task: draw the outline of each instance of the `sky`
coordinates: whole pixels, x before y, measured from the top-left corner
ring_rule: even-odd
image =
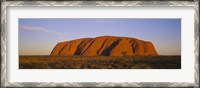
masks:
[[[121,18],[58,18],[36,18],[32,19],[26,18],[22,18],[18,20],[19,22],[19,54],[22,55],[49,55],[53,49],[56,44],[60,42],[72,40],[80,38],[94,37],[107,35],[114,36],[123,36],[136,38],[141,40],[150,41],[153,43],[156,50],[159,55],[181,55],[181,19],[145,19],[125,18],[127,19]]]

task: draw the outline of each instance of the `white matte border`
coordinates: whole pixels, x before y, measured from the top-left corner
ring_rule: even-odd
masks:
[[[7,47],[7,54],[9,55],[8,60],[8,81],[11,82],[189,82],[193,83],[194,81],[194,22],[194,14],[193,7],[158,7],[160,8],[152,7],[145,7],[141,8],[127,7],[122,7],[108,8],[104,9],[96,7],[96,8],[79,7],[73,8],[72,7],[68,8],[60,8],[62,7],[57,8],[49,7],[51,8],[38,7],[33,9],[29,8],[17,8],[11,7],[13,8],[8,8],[8,24],[7,39],[7,43],[9,47]],[[134,70],[136,69],[130,70],[66,70],[18,70],[18,52],[18,38],[18,18],[181,18],[182,20],[182,43],[181,41],[182,47],[182,70]]]

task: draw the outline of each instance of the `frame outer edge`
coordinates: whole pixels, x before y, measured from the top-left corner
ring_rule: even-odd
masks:
[[[195,11],[194,15],[195,19],[194,17],[195,21],[195,25],[194,23],[195,31],[195,68],[194,66],[195,72],[194,74],[195,78],[195,82],[194,80],[195,84],[194,86],[197,88],[199,88],[199,43],[200,45],[199,40],[199,0],[198,1],[196,0],[195,3]]]
[[[84,82],[66,82],[62,83],[46,82],[33,82],[29,83],[21,82],[8,83],[6,80],[6,16],[6,7],[9,6],[143,6],[141,5],[148,6],[153,6],[151,5],[160,6],[194,6],[194,2],[180,1],[154,1],[122,1],[118,2],[110,1],[66,1],[62,2],[50,1],[5,1],[3,0],[1,8],[1,15],[2,19],[1,20],[1,29],[2,27],[1,34],[1,56],[2,60],[1,65],[1,88],[10,87],[54,87],[58,86],[67,87],[118,87],[116,86],[123,87],[171,87],[186,87],[190,86],[199,87],[199,65],[198,61],[199,57],[199,1],[195,0],[195,11],[194,15],[195,23],[194,22],[195,28],[195,52],[195,68],[194,66],[195,71],[194,76],[195,74],[195,82],[193,83],[184,83],[186,82],[176,83],[177,82],[172,83],[168,82],[164,83],[155,83],[151,82],[147,83],[143,82],[124,82],[120,83],[108,82],[88,82],[90,83]]]
[[[1,87],[3,88],[7,87],[5,86],[6,82],[6,31],[5,33],[6,29],[6,9],[7,3],[3,1],[2,3],[1,1],[1,59],[2,57],[1,62]]]

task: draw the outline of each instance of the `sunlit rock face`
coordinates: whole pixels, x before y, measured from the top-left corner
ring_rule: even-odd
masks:
[[[148,41],[145,41],[134,38],[127,37],[111,36],[99,36],[101,37],[89,38],[83,38],[69,41],[61,42],[56,45],[52,51],[50,55],[53,56],[70,56],[74,55],[89,56],[156,56],[158,55],[152,42]]]

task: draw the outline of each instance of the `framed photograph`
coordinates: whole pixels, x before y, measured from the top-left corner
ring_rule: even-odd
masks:
[[[2,1],[1,8],[1,72],[1,87],[87,87],[192,87],[199,87],[199,11],[199,1],[59,1]]]

